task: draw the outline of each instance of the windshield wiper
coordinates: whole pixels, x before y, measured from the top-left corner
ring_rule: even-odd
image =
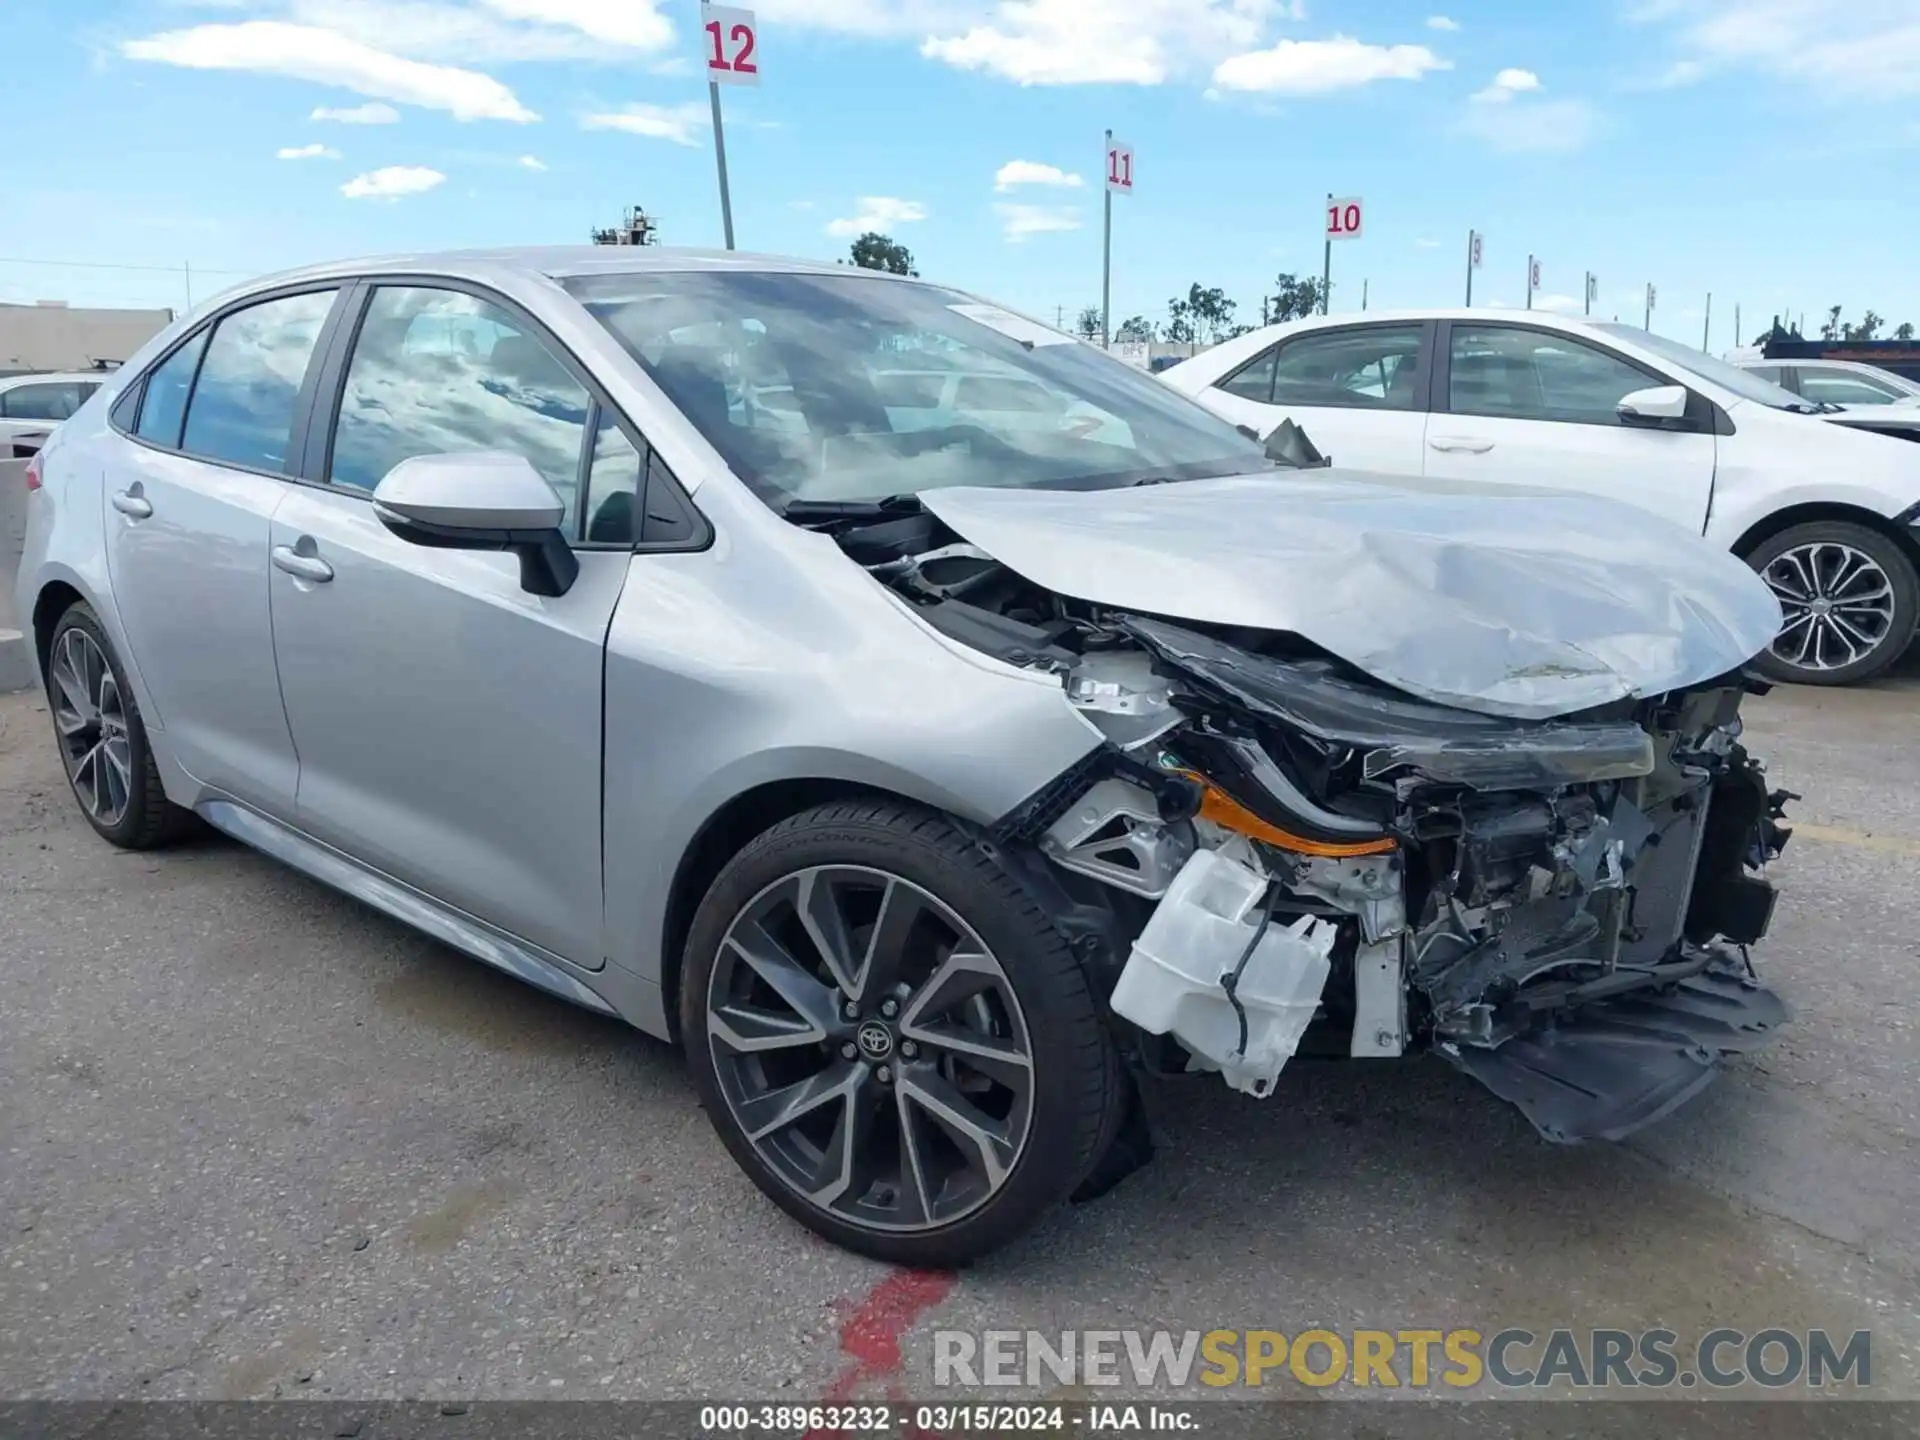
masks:
[[[779,511],[783,518],[799,522],[842,519],[876,519],[918,512],[922,508],[917,495],[908,493],[873,499],[823,500],[799,498],[788,501]]]

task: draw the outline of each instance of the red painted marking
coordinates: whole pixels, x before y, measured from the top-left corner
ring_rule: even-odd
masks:
[[[860,1302],[847,1313],[840,1326],[840,1348],[851,1362],[823,1393],[822,1404],[846,1404],[863,1382],[894,1377],[903,1367],[899,1340],[925,1313],[948,1297],[957,1279],[949,1272],[896,1270],[877,1282]],[[806,1440],[822,1440],[838,1431],[809,1431]]]

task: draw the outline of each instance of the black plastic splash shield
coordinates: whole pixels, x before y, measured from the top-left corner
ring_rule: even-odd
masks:
[[[1712,1082],[1725,1055],[1761,1048],[1790,1017],[1785,1002],[1729,962],[1661,992],[1640,992],[1588,1005],[1544,1029],[1510,1040],[1496,1049],[1443,1046],[1446,1058],[1520,1109],[1547,1140],[1557,1143],[1620,1139],[1667,1116]]]

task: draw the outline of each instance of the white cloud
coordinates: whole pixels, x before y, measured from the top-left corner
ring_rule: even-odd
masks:
[[[1427,19],[1426,24],[1429,29],[1442,32],[1458,32],[1461,28],[1459,22],[1445,15],[1434,15]]]
[[[341,108],[317,107],[310,113],[309,120],[317,122],[329,122],[356,125],[383,125],[397,123],[401,117],[398,111],[391,106],[380,102],[370,102],[358,106]]]
[[[1432,249],[1440,247],[1441,242],[1433,238],[1422,237],[1415,241],[1416,247],[1423,249]]]
[[[664,49],[674,42],[673,27],[659,11],[658,0],[480,0],[483,7],[511,20],[536,22],[576,30],[593,39],[611,44],[646,50]]]
[[[855,215],[831,220],[824,229],[827,234],[840,238],[855,238],[863,234],[876,231],[885,233],[900,225],[922,221],[927,218],[926,207],[919,202],[884,196],[859,197]]]
[[[342,159],[340,151],[323,144],[315,143],[304,146],[280,148],[276,153],[276,158],[283,160],[323,159]]]
[[[1499,71],[1492,83],[1472,97],[1477,103],[1510,103],[1517,94],[1539,91],[1543,87],[1537,75],[1524,69],[1510,68]]]
[[[1266,21],[1293,8],[1276,0],[1001,0],[981,22],[955,21],[922,42],[921,55],[962,69],[988,72],[1023,85],[1122,84],[1158,85],[1177,72],[1208,64],[1258,42]],[[957,1],[950,7],[957,16],[969,7]]]
[[[1601,120],[1597,109],[1582,99],[1546,101],[1511,101],[1503,103],[1477,103],[1469,106],[1459,128],[1465,134],[1507,153],[1565,153],[1583,148],[1596,134]]]
[[[348,199],[374,198],[391,199],[427,192],[442,184],[447,177],[440,172],[423,166],[390,166],[357,176],[341,187],[341,193]]]
[[[1082,227],[1081,213],[1076,207],[1005,203],[997,203],[994,208],[1001,220],[1003,236],[1009,243],[1021,243],[1034,235],[1078,230]]]
[[[1852,0],[1843,6],[1827,0],[1666,0],[1643,7],[1638,18],[1647,23],[1673,23],[1677,41],[1690,59],[1704,67],[1741,67],[1791,79],[1836,97],[1881,99],[1920,96],[1920,8],[1910,0]]]
[[[502,83],[480,72],[407,59],[332,31],[276,21],[249,21],[231,25],[209,24],[126,42],[121,49],[128,58],[204,70],[229,70],[273,74],[349,89],[377,98],[449,112],[459,120],[495,119],[527,123],[539,119]]]
[[[521,156],[516,163],[523,168],[538,172],[545,172],[549,167],[537,157],[529,154]]]
[[[1081,176],[1044,163],[1016,159],[1008,162],[997,171],[995,177],[995,190],[1006,193],[1021,185],[1078,188],[1085,184]]]
[[[1322,94],[1386,79],[1417,80],[1429,72],[1450,69],[1452,64],[1420,45],[1371,45],[1344,35],[1321,41],[1282,40],[1271,49],[1235,55],[1218,64],[1213,74],[1214,85],[1227,90],[1304,95]]]
[[[380,49],[420,59],[479,65],[563,60],[628,62],[637,56],[663,53],[675,44],[673,29],[663,17],[660,0],[456,0],[252,0],[256,8],[273,8],[290,21],[332,31]]]
[[[644,103],[631,103],[616,111],[593,113],[581,117],[580,124],[586,130],[615,130],[648,138],[663,139],[688,147],[701,146],[700,127],[708,121],[708,107],[694,103],[666,106]]]

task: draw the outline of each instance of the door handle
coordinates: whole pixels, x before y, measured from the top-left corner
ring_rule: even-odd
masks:
[[[334,570],[326,561],[311,553],[304,553],[292,546],[279,545],[272,548],[271,557],[275,567],[297,578],[318,584],[330,581],[334,576]],[[302,544],[311,548],[312,542],[303,537]]]
[[[1437,437],[1429,441],[1430,448],[1441,452],[1483,454],[1493,450],[1495,441],[1456,437]]]
[[[135,520],[149,518],[153,512],[152,504],[140,493],[140,488],[137,484],[129,489],[114,493],[111,498],[111,502],[117,511]]]

